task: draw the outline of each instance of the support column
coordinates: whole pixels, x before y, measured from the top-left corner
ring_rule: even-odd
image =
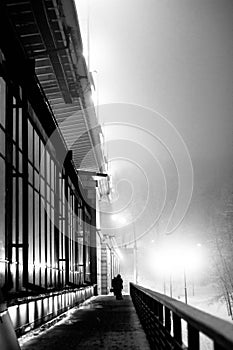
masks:
[[[101,247],[101,294],[108,294],[108,275],[107,258],[107,247],[105,242],[102,242]]]

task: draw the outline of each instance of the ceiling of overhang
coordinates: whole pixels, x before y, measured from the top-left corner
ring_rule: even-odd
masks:
[[[72,0],[27,0],[7,0],[6,2],[9,14],[20,38],[27,55],[31,58],[35,60],[35,71],[44,92],[50,104],[67,145],[67,147],[73,151],[73,160],[76,168],[81,170],[102,171],[102,167],[104,163],[102,151],[101,151],[99,134],[101,130],[98,124],[95,113],[93,113],[94,106],[87,108],[90,97],[90,85],[85,61],[82,55],[82,42],[75,10],[74,4]]]

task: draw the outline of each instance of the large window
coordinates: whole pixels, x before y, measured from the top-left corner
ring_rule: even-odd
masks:
[[[0,76],[0,200],[1,204],[0,219],[0,284],[3,285],[11,276],[13,280],[13,291],[46,289],[60,287],[67,285],[79,285],[90,281],[90,228],[91,216],[70,177],[66,167],[61,168],[57,162],[54,150],[46,145],[46,134],[41,125],[39,119],[20,86],[14,85]]]
[[[5,176],[6,166],[5,168],[6,160],[5,143],[6,137],[5,120],[6,90],[6,86],[5,82],[1,76],[0,79],[0,201],[1,205],[0,216],[0,287],[5,283],[5,270],[7,262],[6,260],[5,243],[5,199],[6,189]]]
[[[12,220],[12,232],[8,232],[9,239],[12,238],[12,251],[7,253],[10,258],[11,256],[11,272],[15,281],[15,290],[18,290],[22,288],[23,255],[23,211],[22,212],[23,204],[23,168],[22,129],[22,109],[21,90],[16,88],[13,89],[13,97],[9,91],[8,97],[8,106],[9,108],[13,107],[12,114],[9,114],[8,118],[12,115],[12,121],[8,125],[12,127],[12,131],[8,129],[8,152],[12,150],[12,164],[8,163],[8,171],[7,175],[9,189],[8,208],[12,207],[12,218],[8,217],[8,231],[10,230],[10,226],[9,220]],[[12,193],[10,189],[10,188],[12,185]],[[12,198],[9,197],[12,194]]]
[[[65,244],[66,220],[65,222],[66,217],[65,202],[66,204],[65,195],[65,177],[64,173],[59,173],[59,282],[61,285],[65,284],[65,280],[66,276],[65,273],[66,269],[65,248]]]
[[[90,225],[91,221],[91,218],[88,212],[85,207],[84,214],[84,229],[85,233],[84,238],[84,265],[85,277],[84,277],[86,282],[90,282],[91,281],[90,270],[90,235],[91,229]]]
[[[40,138],[38,133],[29,118],[28,121],[28,203],[28,227],[29,249],[29,283],[41,286],[47,288],[56,285],[58,274],[58,266],[55,260],[55,210],[55,195],[56,173],[56,165],[49,152],[45,148],[44,142]]]

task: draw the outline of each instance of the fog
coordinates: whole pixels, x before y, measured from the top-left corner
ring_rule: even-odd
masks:
[[[216,232],[216,222],[220,224],[218,213],[224,213],[233,189],[232,144],[233,120],[232,116],[233,76],[233,3],[229,0],[181,0],[177,1],[145,0],[110,0],[91,0],[89,10],[90,38],[90,70],[96,71],[100,122],[103,128],[106,142],[105,152],[109,162],[108,169],[112,183],[111,200],[101,204],[103,232],[110,234],[114,234],[120,247],[133,247],[135,234],[137,238],[139,277],[143,281],[156,279],[143,257],[164,241],[168,245],[179,242],[195,246],[199,243],[208,250],[208,259],[211,259],[211,238]],[[86,45],[86,27],[87,12],[83,2],[79,0],[80,16],[85,47]],[[173,226],[179,223],[168,235],[167,224],[173,211]],[[177,197],[180,202],[174,210]],[[191,163],[186,161],[189,154]],[[205,267],[207,276],[210,271]],[[190,192],[192,196],[189,202]]]

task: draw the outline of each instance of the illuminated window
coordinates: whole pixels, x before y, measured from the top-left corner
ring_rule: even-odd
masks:
[[[6,186],[5,181],[5,128],[5,113],[6,85],[4,80],[0,76],[0,201],[1,205],[0,216],[0,286],[4,285],[5,279],[4,281],[5,267],[5,211],[5,190]]]
[[[10,266],[14,286],[12,291],[31,290],[41,287],[45,289],[64,286],[68,283],[78,285],[90,280],[90,227],[91,217],[71,178],[66,167],[59,171],[60,167],[54,156],[54,152],[46,143],[46,135],[39,122],[36,114],[23,91],[20,87],[4,80],[0,76],[0,198],[2,210],[0,212],[0,285],[4,284],[5,267]]]

